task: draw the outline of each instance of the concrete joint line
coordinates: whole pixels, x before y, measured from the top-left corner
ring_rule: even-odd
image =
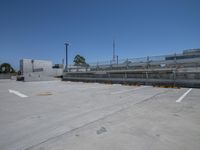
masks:
[[[148,87],[138,87],[138,88],[126,90],[113,92],[111,93],[112,95],[119,94],[120,94],[133,91],[143,89]]]

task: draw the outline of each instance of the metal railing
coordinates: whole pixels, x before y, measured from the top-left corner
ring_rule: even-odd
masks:
[[[142,69],[162,69],[169,68],[176,69],[182,67],[195,67],[200,66],[200,55],[191,55],[177,54],[174,54],[170,55],[150,56],[138,58],[121,59],[117,61],[111,61],[113,60],[108,61],[104,61],[93,63],[89,63],[89,66],[86,67],[82,66],[72,66],[74,65],[69,66],[69,72],[78,72],[97,71],[102,71],[115,70]]]

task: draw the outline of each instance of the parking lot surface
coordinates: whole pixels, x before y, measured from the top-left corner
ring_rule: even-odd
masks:
[[[196,89],[182,88],[178,89],[174,88],[162,88],[147,86],[127,86],[115,84],[106,84],[73,82],[52,81],[44,82],[20,82],[9,80],[0,80],[0,149],[5,150],[90,150],[177,150],[200,150],[200,89]]]

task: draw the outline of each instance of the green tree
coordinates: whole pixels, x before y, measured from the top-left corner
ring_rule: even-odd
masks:
[[[8,63],[4,63],[0,65],[0,73],[15,73],[15,71],[12,66]]]
[[[84,57],[80,55],[76,55],[74,58],[74,65],[77,66],[88,66],[88,63],[87,65],[86,61]]]

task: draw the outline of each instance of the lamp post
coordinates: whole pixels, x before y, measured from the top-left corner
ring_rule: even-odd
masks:
[[[65,71],[68,71],[68,48],[69,44],[67,43],[65,43],[66,49],[66,62]]]

